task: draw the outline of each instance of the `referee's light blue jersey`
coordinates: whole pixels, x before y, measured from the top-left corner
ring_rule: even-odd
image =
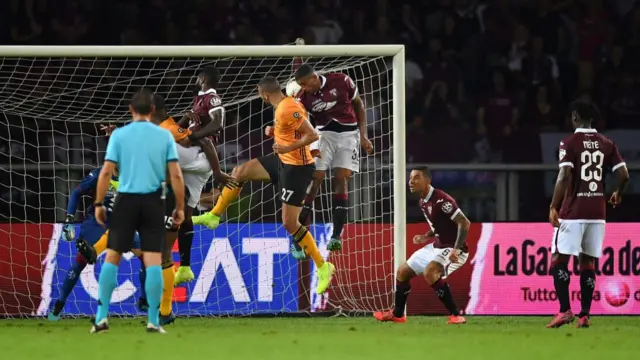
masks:
[[[145,121],[136,121],[116,130],[112,134],[109,140],[106,152],[105,161],[110,161],[118,164],[119,178],[118,193],[143,194],[148,194],[159,190],[166,179],[167,163],[173,161],[178,161],[178,157],[175,142],[170,132],[152,123]]]

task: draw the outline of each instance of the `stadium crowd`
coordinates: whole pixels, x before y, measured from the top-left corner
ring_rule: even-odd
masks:
[[[640,2],[629,0],[410,0],[396,3],[386,0],[322,0],[304,1],[282,0],[150,0],[128,1],[69,0],[60,3],[49,0],[10,0],[2,3],[0,41],[5,44],[90,45],[236,45],[287,44],[302,36],[308,44],[359,44],[404,43],[407,51],[406,72],[407,158],[410,163],[537,163],[545,161],[540,138],[543,132],[572,131],[564,109],[570,101],[579,97],[595,101],[603,115],[596,127],[600,130],[639,128],[637,118],[640,113],[639,73],[633,64],[640,55]],[[521,195],[522,203],[533,202],[540,211],[525,216],[543,220],[546,207],[538,200],[549,196],[531,192],[529,201]],[[482,200],[477,219],[493,219],[494,210]],[[481,175],[456,174],[457,178],[466,178],[459,185],[466,188]],[[542,189],[544,180],[539,177],[535,183],[520,184],[521,188],[533,186]],[[495,186],[491,185],[490,198],[495,197]]]
[[[275,0],[196,0],[187,3],[175,0],[124,1],[71,0],[56,4],[50,0],[5,1],[2,38],[4,44],[107,44],[111,45],[190,44],[285,44],[302,35],[309,44],[404,43],[407,47],[407,114],[409,159],[414,162],[540,162],[538,131],[569,130],[563,109],[569,100],[579,97],[594,99],[605,116],[598,129],[634,128],[640,109],[635,67],[631,66],[640,54],[640,5],[632,0],[484,0],[451,0],[405,1],[400,7],[387,0],[374,0],[374,6],[362,7],[362,1],[329,0],[301,1]],[[455,148],[455,152],[422,152],[422,140],[427,133],[445,142],[429,146]]]

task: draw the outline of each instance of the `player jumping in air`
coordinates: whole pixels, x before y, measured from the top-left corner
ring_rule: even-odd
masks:
[[[341,238],[342,231],[347,219],[348,195],[348,183],[353,172],[359,171],[359,163],[360,157],[359,150],[360,146],[369,154],[373,154],[373,146],[367,137],[366,112],[354,81],[345,74],[339,73],[317,74],[310,65],[303,64],[295,72],[295,80],[301,88],[295,95],[309,112],[320,135],[319,141],[312,145],[312,150],[319,150],[318,158],[316,162],[316,170],[306,196],[300,218],[301,223],[308,224],[312,206],[327,171],[331,169],[334,176],[333,181],[333,207],[332,211],[333,227],[333,233],[327,245],[328,250],[334,251],[342,249]]]
[[[435,188],[431,185],[431,175],[429,167],[415,167],[410,173],[409,186],[411,193],[416,193],[420,195],[419,205],[431,229],[427,234],[414,236],[413,243],[418,244],[430,243],[414,253],[397,271],[397,281],[395,293],[395,308],[386,312],[375,312],[374,317],[380,321],[390,321],[400,323],[406,322],[405,307],[411,288],[410,280],[417,275],[422,275],[434,290],[438,297],[450,314],[447,324],[466,324],[466,319],[462,316],[453,299],[450,288],[445,279],[455,271],[465,264],[468,258],[466,239],[470,223],[453,198],[443,191]]]
[[[203,188],[212,173],[211,168],[220,168],[216,150],[211,141],[205,138],[197,140],[194,145],[189,138],[193,131],[181,127],[168,115],[164,98],[158,94],[154,94],[155,111],[152,118],[155,123],[171,132],[177,144],[178,160],[183,173],[186,190],[186,213],[190,215],[200,199]],[[172,297],[175,280],[174,266],[172,256],[172,250],[177,231],[179,240],[186,232],[180,230],[184,223],[178,228],[173,226],[172,219],[173,203],[169,204],[174,197],[168,194],[167,199],[165,219],[167,232],[162,257],[162,269],[164,281],[164,287],[160,307],[160,325],[167,325],[176,320],[172,312]],[[191,231],[190,240],[192,240],[193,232]],[[235,182],[228,185],[234,186]]]
[[[261,81],[258,87],[259,93],[263,100],[275,108],[275,116],[274,125],[265,127],[265,134],[275,139],[273,147],[274,153],[247,162],[233,169],[232,175],[240,184],[252,180],[256,181],[269,182],[280,187],[281,191],[283,226],[293,238],[313,260],[318,270],[318,283],[316,291],[319,295],[324,293],[330,284],[334,269],[333,263],[325,262],[319,251],[311,233],[298,221],[307,187],[311,180],[315,168],[309,145],[318,139],[318,135],[309,122],[306,111],[300,102],[293,98],[284,96],[279,83],[275,77],[267,77]],[[236,199],[242,187],[234,188],[225,187],[218,198],[214,210],[218,211],[216,217],[220,216],[232,201]]]
[[[553,252],[550,272],[553,277],[555,289],[560,306],[559,312],[546,327],[556,328],[574,321],[574,315],[571,310],[569,293],[570,275],[568,268],[569,259],[573,256],[579,256],[581,297],[581,310],[579,314],[577,327],[584,328],[589,327],[589,315],[596,281],[595,260],[601,256],[605,233],[606,201],[604,191],[604,170],[609,169],[618,174],[619,180],[618,186],[608,201],[614,207],[621,203],[621,195],[625,190],[629,180],[628,170],[616,146],[611,140],[597,132],[591,125],[593,121],[598,121],[600,116],[596,107],[589,103],[577,101],[570,105],[571,117],[575,132],[561,141],[559,148],[559,170],[550,207],[549,220],[555,229],[551,247]]]
[[[81,224],[79,237],[75,240],[75,230],[74,219],[81,197],[85,195],[94,196],[101,167],[91,171],[72,192],[68,203],[66,219],[63,228],[62,238],[67,241],[76,240],[77,255],[74,263],[68,271],[64,279],[59,296],[48,315],[48,321],[58,321],[68,297],[77,283],[80,275],[87,265],[95,263],[97,256],[106,250],[108,231],[96,221],[92,206],[86,210],[87,216]],[[119,183],[117,173],[112,178],[104,202],[109,218],[116,198]],[[147,305],[144,290],[144,283],[145,271],[140,272],[141,289],[142,293],[138,305],[142,311],[146,311]],[[139,249],[139,239],[136,234],[134,249]],[[142,253],[132,251],[139,257]]]
[[[220,75],[216,67],[208,67],[201,70],[197,78],[198,93],[195,97],[192,110],[181,119],[178,124],[182,127],[188,127],[191,132],[187,137],[191,144],[197,145],[199,140],[209,138],[215,143],[215,138],[223,127],[225,111],[221,99],[215,89],[219,83]],[[192,198],[187,205],[185,220],[180,229],[178,242],[180,254],[180,266],[175,276],[175,284],[177,285],[194,279],[194,274],[190,267],[191,249],[193,238],[193,225],[205,225],[209,227],[216,227],[220,217],[216,219],[214,215],[192,217],[192,212],[196,205],[203,187],[207,179],[203,181],[195,178],[193,182],[185,180],[185,184],[191,191]],[[210,162],[214,179],[220,186],[235,183],[231,177],[221,171],[216,152],[215,160]],[[198,187],[199,191],[192,191]]]

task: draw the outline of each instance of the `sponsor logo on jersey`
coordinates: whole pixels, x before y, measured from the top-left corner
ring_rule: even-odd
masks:
[[[318,112],[327,111],[331,109],[336,105],[337,101],[333,101],[331,102],[319,102],[316,104],[314,104],[311,110],[313,112]]]
[[[335,89],[332,89],[328,92],[333,96],[337,96],[337,89],[333,88]]]

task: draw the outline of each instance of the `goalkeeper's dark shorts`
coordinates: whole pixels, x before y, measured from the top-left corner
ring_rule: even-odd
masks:
[[[107,247],[120,253],[125,253],[131,250],[133,245],[135,232],[138,231],[140,239],[140,249],[144,252],[162,252],[164,243],[165,231],[165,202],[162,196],[162,191],[149,194],[139,194],[119,193],[116,198],[111,217]]]
[[[282,202],[289,205],[301,207],[306,196],[307,189],[313,179],[313,175],[315,168],[315,164],[299,165],[283,164],[276,153],[257,158],[257,159],[269,175],[272,184],[278,187],[279,191],[279,197]]]

